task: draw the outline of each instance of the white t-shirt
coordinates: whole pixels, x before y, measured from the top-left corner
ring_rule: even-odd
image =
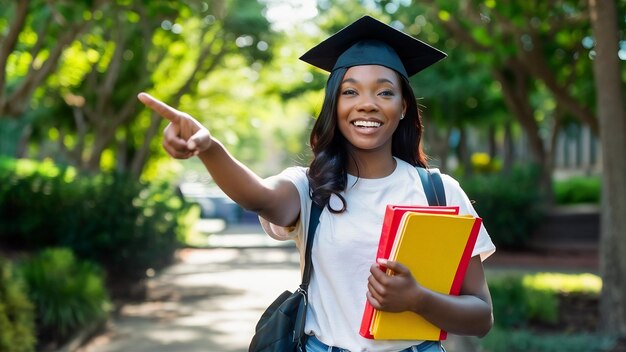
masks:
[[[308,335],[314,334],[322,343],[354,351],[398,351],[421,342],[419,341],[398,341],[366,339],[359,335],[359,330],[366,298],[367,282],[370,267],[375,261],[385,209],[388,204],[428,205],[418,172],[413,166],[397,158],[397,167],[391,175],[377,179],[357,178],[348,174],[347,190],[340,193],[346,199],[347,209],[344,213],[334,214],[324,207],[315,236],[312,252],[313,269],[308,294],[309,303],[305,331]],[[290,167],[280,174],[289,179],[297,188],[300,196],[301,206],[300,218],[294,230],[290,233],[282,232],[261,218],[261,222],[268,235],[280,240],[291,239],[295,240],[301,256],[301,268],[304,262],[304,254],[311,204],[306,167]],[[457,181],[447,175],[442,174],[447,204],[459,206],[461,214],[477,215],[468,198]],[[486,230],[482,225],[472,256],[479,255],[483,261],[494,252],[495,248]]]

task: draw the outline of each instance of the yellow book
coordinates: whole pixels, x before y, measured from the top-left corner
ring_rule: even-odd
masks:
[[[475,244],[482,220],[471,216],[418,213],[410,212],[405,214],[397,234],[389,259],[401,263],[409,268],[413,276],[419,284],[439,293],[458,295]],[[413,312],[405,312],[395,313],[376,310],[372,321],[371,332],[375,339],[430,340],[445,340],[447,333]]]

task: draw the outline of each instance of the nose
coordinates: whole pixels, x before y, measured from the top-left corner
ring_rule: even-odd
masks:
[[[378,107],[375,103],[372,98],[366,95],[362,95],[360,100],[357,106],[356,107],[357,111],[364,112],[373,112],[378,111]]]

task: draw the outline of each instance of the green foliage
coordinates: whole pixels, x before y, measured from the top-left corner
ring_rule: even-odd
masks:
[[[171,261],[173,252],[179,245],[179,240],[186,229],[180,222],[189,208],[166,182],[141,183],[119,174],[103,174],[95,176],[78,176],[72,168],[59,168],[51,163],[39,163],[23,160],[0,159],[0,216],[0,243],[13,247],[34,250],[52,246],[69,246],[79,257],[100,263],[111,277],[133,279],[144,277],[146,269],[163,267]]]
[[[576,274],[550,273],[538,273],[533,275],[525,275],[523,278],[523,282],[524,286],[539,289],[570,294],[572,293],[583,294],[593,294],[598,295],[602,287],[602,279],[598,276],[590,273]]]
[[[601,280],[598,276],[591,274],[536,273],[524,275],[514,274],[506,274],[502,276],[497,276],[489,280],[489,287],[493,302],[494,321],[496,326],[503,329],[522,328],[527,327],[529,322],[533,321],[550,325],[558,322],[559,314],[558,295],[563,294],[588,294],[599,295],[601,287]]]
[[[564,205],[571,204],[590,203],[599,204],[601,195],[601,179],[599,176],[589,177],[576,176],[563,180],[553,182],[553,187],[556,203]]]
[[[20,132],[24,129],[28,122],[22,120],[18,120],[0,119],[0,155],[15,155],[17,152],[20,135]]]
[[[17,278],[13,271],[10,263],[4,259],[0,257],[0,351],[9,352],[23,352],[34,351],[35,341],[34,309],[32,304],[28,298],[22,281]]]
[[[521,277],[511,276],[488,281],[493,303],[493,312],[495,324],[500,327],[507,328],[525,326],[529,321],[534,320],[546,323],[555,323],[558,319],[558,299],[555,291],[535,288],[529,285],[525,285]]]
[[[56,341],[63,340],[72,332],[92,322],[105,318],[111,308],[104,284],[103,274],[97,266],[91,263],[77,260],[71,250],[64,248],[49,248],[22,264],[21,271],[29,288],[29,294],[37,308],[39,329],[45,335],[49,334]]]
[[[531,167],[517,167],[507,174],[479,174],[461,180],[461,184],[471,200],[475,201],[474,206],[482,218],[487,229],[494,243],[503,248],[519,248],[525,246],[533,230],[539,223],[543,215],[542,197],[538,188],[538,169]]]
[[[209,110],[196,88],[215,72],[232,70],[226,63],[236,61],[239,69],[253,67],[249,76],[256,75],[260,68],[274,56],[274,34],[265,15],[265,1],[230,0],[226,1],[168,0],[154,2],[142,1],[73,1],[55,2],[33,0],[29,2],[11,2],[0,9],[0,31],[5,36],[18,38],[15,46],[9,45],[8,58],[0,69],[7,74],[0,83],[0,103],[0,119],[9,115],[20,122],[0,124],[0,154],[40,158],[50,157],[89,172],[119,170],[139,178],[147,164],[164,155],[158,136],[166,122],[152,117],[135,98],[138,92],[147,91],[175,106],[179,106],[184,98],[191,99],[204,114]],[[250,117],[230,111],[226,115],[210,113],[213,119],[237,119],[242,123],[226,128],[233,136],[237,147],[243,147],[249,136],[257,140],[266,133],[246,124]],[[229,98],[229,107],[242,105],[240,92],[260,82],[239,82],[229,85],[236,90]],[[260,143],[245,149],[255,161],[264,149]],[[18,24],[18,4],[27,4],[24,26]],[[225,85],[218,83],[217,90],[224,90]],[[248,105],[248,110],[261,110]]]
[[[180,242],[186,246],[197,247],[202,247],[206,246],[206,234],[199,231],[195,225],[200,218],[202,213],[201,207],[197,204],[193,204],[189,206],[189,210],[182,216],[180,218],[180,224],[186,229],[182,235],[184,235],[180,238]]]
[[[502,162],[498,159],[493,159],[486,153],[473,153],[471,157],[471,161],[474,172],[486,174],[493,173],[501,171],[502,167]]]
[[[527,330],[517,330],[513,331],[496,327],[486,336],[480,341],[481,351],[488,352],[525,352],[530,351],[553,352],[560,352],[564,351],[573,352],[585,352],[589,351],[604,352],[613,351],[616,340],[611,337],[585,333],[580,334],[561,334],[539,335]]]

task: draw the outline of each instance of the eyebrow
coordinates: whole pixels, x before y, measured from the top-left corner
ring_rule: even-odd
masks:
[[[377,79],[376,83],[388,83],[392,85],[395,85],[392,81],[386,78],[381,78]],[[352,78],[347,78],[342,81],[342,84],[347,83],[358,83],[358,81],[356,79]]]

